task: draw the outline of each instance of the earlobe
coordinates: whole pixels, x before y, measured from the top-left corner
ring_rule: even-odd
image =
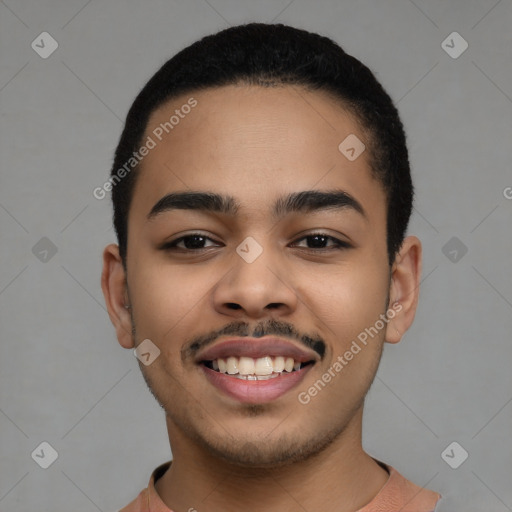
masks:
[[[110,319],[116,330],[118,341],[123,348],[134,348],[134,341],[132,333],[129,300],[126,279],[126,274],[119,253],[119,248],[117,244],[110,244],[103,250],[103,269],[101,279],[101,285],[107,309]]]
[[[422,265],[422,259],[421,242],[416,236],[408,236],[405,239],[395,259],[391,274],[391,281],[389,293],[391,303],[394,306],[389,308],[387,314],[389,319],[386,329],[385,341],[391,343],[395,343],[399,342],[412,323],[414,319],[419,297],[419,288]],[[395,304],[399,304],[400,308],[395,308]]]

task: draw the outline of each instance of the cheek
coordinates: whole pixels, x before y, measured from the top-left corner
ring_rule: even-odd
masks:
[[[364,328],[374,324],[379,315],[384,312],[388,286],[387,275],[383,269],[376,266],[364,265],[355,262],[336,269],[331,268],[322,273],[318,272],[312,274],[304,273],[304,277],[301,283],[299,295],[302,299],[332,331],[346,335],[356,335]]]
[[[199,269],[187,268],[156,263],[152,262],[151,264],[139,265],[130,282],[130,291],[136,322],[138,336],[148,337],[153,336],[157,339],[167,338],[181,331],[187,323],[187,316],[193,314],[197,310],[204,309],[207,298],[205,294],[209,287],[213,285],[212,276],[206,274]]]

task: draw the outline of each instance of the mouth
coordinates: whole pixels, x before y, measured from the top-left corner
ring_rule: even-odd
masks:
[[[278,399],[300,383],[320,359],[319,354],[312,350],[308,350],[285,339],[273,338],[261,338],[257,339],[244,338],[225,341],[208,348],[197,355],[195,361],[209,382],[224,395],[242,403],[251,404],[258,404],[267,403]]]

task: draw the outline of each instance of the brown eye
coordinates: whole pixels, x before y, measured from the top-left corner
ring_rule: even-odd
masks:
[[[195,234],[186,235],[166,244],[161,248],[165,250],[175,249],[195,251],[208,248],[203,245],[208,241],[216,242],[210,238],[203,235],[199,233],[193,233]],[[178,244],[182,244],[181,246]]]
[[[298,240],[300,241],[305,240],[309,241],[309,246],[304,248],[311,250],[323,250],[342,249],[351,248],[350,244],[333,237],[324,233],[312,233]],[[330,241],[334,243],[330,246],[324,246]]]

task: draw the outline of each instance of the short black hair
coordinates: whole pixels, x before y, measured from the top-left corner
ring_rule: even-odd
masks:
[[[226,29],[203,38],[182,50],[164,64],[143,87],[130,108],[116,151],[111,173],[114,228],[117,235],[121,259],[125,268],[127,263],[128,214],[140,165],[136,166],[120,180],[118,172],[140,147],[151,114],[166,102],[183,94],[215,87],[238,84],[267,86],[296,85],[312,91],[319,90],[327,93],[355,116],[365,134],[372,176],[380,182],[386,194],[387,204],[387,250],[390,267],[402,244],[411,214],[414,193],[404,130],[397,110],[392,100],[370,70],[356,58],[348,54],[330,38],[282,24],[249,23]]]

